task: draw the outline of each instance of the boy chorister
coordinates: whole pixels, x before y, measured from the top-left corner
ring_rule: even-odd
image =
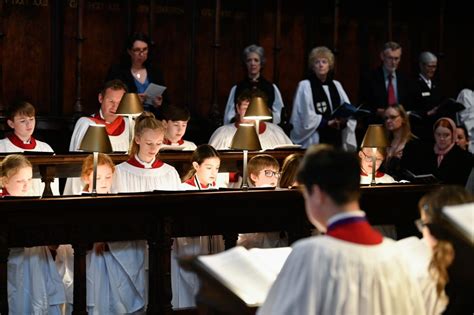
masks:
[[[196,149],[196,145],[192,142],[183,139],[187,129],[188,123],[190,119],[190,113],[187,108],[173,105],[166,105],[163,109],[162,114],[164,118],[162,121],[166,130],[162,148],[160,149],[182,150],[186,150],[191,151]]]

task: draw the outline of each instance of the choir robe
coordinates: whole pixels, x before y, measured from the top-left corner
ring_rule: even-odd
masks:
[[[298,241],[293,245],[293,249],[268,294],[267,298],[257,314],[261,315],[296,314],[303,315],[326,314],[415,314],[425,314],[424,303],[418,283],[412,276],[394,241],[382,238],[380,234],[371,228],[362,212],[351,211],[350,213],[340,213],[329,219],[327,235],[315,236]]]
[[[176,143],[171,143],[171,141],[167,139],[164,139],[162,147],[161,146],[160,151],[163,150],[163,151],[168,150],[177,150],[190,151],[194,151],[197,147],[195,143],[193,142],[181,139]]]
[[[280,127],[275,124],[266,122],[260,122],[260,126],[259,137],[260,143],[263,150],[273,149],[276,145],[289,145],[293,144],[291,140],[284,132]],[[236,124],[228,124],[218,128],[213,134],[208,143],[218,150],[225,150],[230,149],[232,139],[237,129]]]
[[[46,143],[35,139],[32,136],[29,143],[25,143],[15,135],[13,133],[7,137],[0,140],[0,153],[16,153],[28,151],[29,152],[49,152],[54,153],[53,149]],[[32,181],[31,196],[42,196],[44,189],[45,185],[40,178],[34,178]],[[59,190],[59,181],[56,177],[53,182],[50,184],[53,195],[60,195]]]
[[[280,92],[278,88],[275,84],[272,84],[274,89],[275,98],[271,108],[273,120],[271,121],[275,124],[279,124],[281,121],[281,112],[284,106],[282,97]],[[236,105],[234,101],[235,99],[235,92],[237,87],[235,84],[231,89],[229,95],[225,110],[224,119],[224,124],[229,124],[236,115],[235,106]]]
[[[104,119],[101,111],[98,113],[90,117],[81,117],[76,123],[71,139],[69,150],[70,152],[80,151],[80,146],[83,138],[90,124],[102,124],[108,126]],[[108,135],[114,152],[127,152],[129,149],[130,141],[129,137],[130,123],[128,119],[121,117],[117,119],[123,119],[123,123],[116,129],[112,132],[107,130]],[[83,184],[80,178],[69,178],[67,179],[64,191],[64,195],[79,195],[83,190]],[[131,126],[133,129],[133,121]]]
[[[395,179],[391,176],[382,172],[376,170],[375,179],[376,184],[385,184],[396,183]],[[372,174],[367,174],[361,171],[360,178],[360,184],[367,185],[365,184],[370,184],[372,180]]]
[[[296,144],[300,144],[303,148],[307,148],[313,144],[318,144],[320,140],[318,129],[321,123],[323,116],[317,113],[315,109],[310,81],[304,80],[299,82],[294,101],[290,122],[293,127],[290,134],[291,140]],[[357,148],[357,143],[355,133],[357,122],[353,119],[348,119],[346,127],[341,131],[342,143],[342,148],[349,151],[355,151]],[[333,79],[333,81],[340,96],[341,104],[331,104],[331,99],[328,87],[324,85],[323,88],[328,97],[330,107],[331,111],[335,110],[338,106],[344,103],[350,103],[347,95],[339,82]]]
[[[432,256],[432,249],[426,242],[424,239],[419,239],[416,237],[408,237],[397,242],[397,245],[406,260],[409,270],[417,280],[420,286],[425,305],[426,315],[435,315],[442,314],[448,303],[448,298],[443,290],[440,296],[438,296],[436,288],[436,279],[430,274],[429,267]]]

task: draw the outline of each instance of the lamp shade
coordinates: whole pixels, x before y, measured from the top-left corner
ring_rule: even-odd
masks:
[[[386,147],[390,146],[386,133],[385,128],[381,125],[369,125],[362,142],[361,147],[370,147],[375,148]]]
[[[272,114],[269,109],[265,101],[262,97],[253,97],[251,100],[249,105],[244,116],[245,119],[254,120],[271,120],[272,118]]]
[[[107,153],[112,152],[112,147],[104,125],[90,124],[83,138],[79,149],[88,152],[96,152]]]
[[[125,93],[122,98],[116,112],[117,115],[127,116],[130,115],[140,115],[144,110],[140,99],[137,93]]]
[[[231,145],[231,149],[244,150],[261,150],[261,147],[259,139],[253,124],[240,124],[232,140]]]

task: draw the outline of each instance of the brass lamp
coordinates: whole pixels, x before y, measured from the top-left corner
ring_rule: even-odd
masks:
[[[144,111],[143,106],[138,94],[134,93],[125,93],[122,98],[118,107],[115,114],[122,116],[126,116],[129,121],[129,149],[133,139],[133,130],[132,121],[133,117],[139,116]]]
[[[247,179],[247,170],[248,150],[261,150],[261,147],[259,139],[254,127],[252,124],[246,124],[242,123],[239,126],[232,140],[231,145],[231,149],[243,150],[243,175],[242,188],[246,189],[248,188]]]
[[[108,153],[112,152],[112,148],[109,137],[106,132],[105,125],[91,124],[88,128],[81,142],[79,149],[88,152],[93,152],[93,176],[92,195],[95,196],[97,195],[96,185],[97,183],[97,175],[98,153]]]
[[[362,148],[366,147],[368,148],[372,148],[372,173],[371,186],[376,184],[375,180],[375,176],[376,158],[377,148],[384,148],[390,146],[384,126],[379,124],[372,124],[374,125],[369,125],[362,142],[361,146]]]
[[[249,105],[244,115],[244,119],[253,120],[255,121],[255,125],[258,135],[259,129],[259,122],[262,120],[271,120],[272,118],[272,114],[269,109],[265,101],[262,97],[253,97],[251,100]]]

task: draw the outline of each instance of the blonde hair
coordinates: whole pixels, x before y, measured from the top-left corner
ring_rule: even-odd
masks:
[[[474,196],[462,187],[453,185],[447,185],[429,193],[421,198],[418,205],[420,212],[424,213],[427,219],[428,228],[431,234],[436,232],[435,228],[438,224],[441,228],[443,224],[441,217],[441,211],[444,206],[468,203],[474,201]],[[432,258],[429,265],[429,270],[430,274],[436,281],[436,288],[438,296],[442,294],[445,287],[449,280],[448,272],[448,268],[452,263],[455,256],[455,252],[452,244],[449,240],[443,239],[437,234],[432,235],[438,240],[433,249]]]
[[[149,112],[143,112],[140,116],[136,118],[135,122],[134,135],[136,139],[142,136],[146,129],[156,130],[160,131],[164,136],[165,130],[163,123],[155,118],[154,114]],[[130,157],[135,156],[139,151],[139,145],[133,140],[131,147],[130,153]]]
[[[294,153],[289,155],[284,159],[279,183],[279,187],[283,188],[287,188],[293,186],[296,180],[296,177],[299,165],[303,158],[303,153]]]
[[[247,167],[248,173],[248,177],[249,181],[253,184],[255,184],[250,175],[253,174],[257,176],[259,172],[267,167],[279,170],[280,166],[278,161],[272,156],[267,154],[258,154],[260,155],[256,155],[249,160]]]
[[[334,68],[335,59],[334,55],[330,49],[324,46],[318,46],[320,47],[313,48],[310,53],[308,59],[308,66],[311,71],[316,60],[316,59],[321,58],[325,58],[328,60],[329,66],[331,70]]]
[[[82,167],[81,174],[81,178],[84,182],[84,179],[88,177],[93,171],[94,166],[93,163],[93,155],[90,155],[86,157],[86,158],[83,162]],[[116,172],[115,171],[115,165],[111,158],[106,154],[102,153],[98,153],[98,161],[97,166],[105,165],[109,166],[112,170],[112,173]],[[87,183],[84,187],[84,190],[88,190],[89,187]]]
[[[32,168],[32,164],[24,155],[18,154],[10,154],[4,158],[0,165],[0,173],[1,183],[3,187],[3,180],[8,179],[18,173],[20,169],[26,168],[27,167]]]

